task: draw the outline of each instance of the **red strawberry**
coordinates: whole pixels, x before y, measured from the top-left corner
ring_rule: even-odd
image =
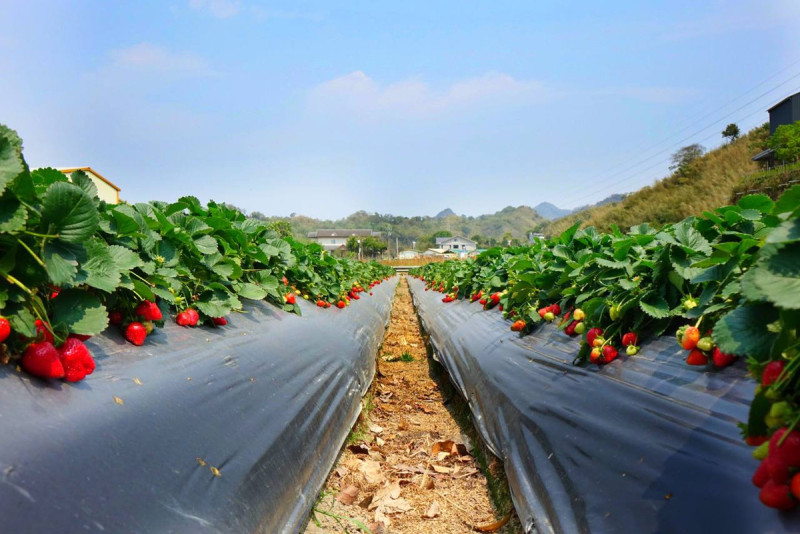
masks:
[[[199,314],[196,309],[191,308],[187,308],[189,309],[185,310],[188,315],[190,319],[190,326],[195,326],[198,324],[199,320]]]
[[[11,328],[10,323],[6,318],[0,316],[0,343],[4,342],[9,336],[11,332]]]
[[[622,336],[622,342],[621,340],[622,345],[626,347],[632,345],[638,345],[638,335],[633,332],[628,332]]]
[[[288,280],[286,276],[283,276],[282,278],[282,282],[283,282],[285,286],[288,286]]]
[[[778,379],[782,372],[785,366],[785,362],[782,359],[777,361],[773,361],[766,365],[762,375],[762,386],[766,387],[774,383]]]
[[[502,304],[498,306],[498,310],[502,312],[503,310],[503,306]]]
[[[337,308],[341,309],[345,308],[346,304],[343,300],[339,300],[337,304]]]
[[[575,332],[575,327],[580,323],[576,321],[572,321],[564,330],[565,334],[569,336],[573,336],[577,335]]]
[[[64,379],[68,382],[75,382],[81,380],[94,371],[95,367],[95,363],[89,351],[82,341],[74,338],[68,338],[62,346],[58,349],[61,361],[65,372]]]
[[[478,292],[472,295],[471,300],[473,302],[479,300],[482,296],[482,291],[479,290]]]
[[[542,319],[543,319],[548,312],[549,311],[547,307],[543,307],[538,310],[538,313]]]
[[[787,462],[785,458],[779,457],[768,456],[766,460],[768,460],[767,469],[771,480],[777,483],[783,484],[788,482],[790,478],[790,470],[792,466]]]
[[[136,309],[136,314],[142,318],[146,320],[153,321],[159,321],[163,319],[162,313],[160,309],[155,302],[151,301],[145,300],[138,305]]]
[[[70,333],[67,338],[71,338],[76,339],[83,342],[91,338],[93,336],[80,334]]]
[[[681,344],[682,347],[687,350],[691,350],[695,348],[700,338],[700,333],[699,329],[693,326],[688,326],[685,330],[682,337]]]
[[[144,343],[147,335],[146,327],[142,323],[138,322],[131,322],[127,327],[125,331],[125,338],[129,341],[135,345],[140,346]],[[177,324],[181,324],[180,322]]]
[[[176,323],[181,326],[190,326],[191,322],[191,316],[185,311],[177,314],[176,319]]]
[[[369,294],[371,296],[373,296],[373,292],[370,291]]]
[[[745,440],[748,445],[756,447],[761,445],[769,439],[767,436],[748,436]]]
[[[21,362],[22,368],[32,375],[42,378],[55,379],[64,377],[65,372],[59,354],[51,342],[44,341],[29,345],[24,352]]]
[[[761,490],[759,497],[762,503],[769,507],[781,510],[788,510],[792,509],[797,505],[797,501],[792,496],[791,491],[789,486],[785,484],[779,484],[772,480],[768,480],[764,485]]]
[[[525,329],[526,325],[525,321],[521,320],[516,320],[511,326],[511,330],[514,331],[519,332]]]
[[[753,484],[757,487],[762,488],[770,478],[769,474],[768,465],[768,459],[764,459],[759,465],[759,466],[753,475],[752,480]]]
[[[603,359],[604,363],[609,363],[618,357],[618,352],[616,348],[610,345],[606,345],[602,347]]]
[[[561,310],[560,305],[556,303],[548,307],[551,312],[555,315],[559,315],[561,314]]]
[[[600,348],[596,347],[591,350],[590,357],[590,362],[593,363],[598,364],[602,363],[602,352]]]
[[[213,317],[212,320],[213,324],[217,326],[224,326],[228,324],[227,318],[223,317]]]
[[[790,487],[792,494],[796,499],[800,499],[800,473],[793,475],[790,485]]]
[[[320,299],[319,298],[316,304],[319,308],[320,307],[324,308],[325,306],[325,302]]]
[[[294,305],[296,301],[296,297],[294,293],[288,293],[285,297],[285,301],[289,304],[290,304]]]
[[[122,323],[124,319],[123,315],[120,311],[116,310],[109,312],[109,321],[111,324],[118,325],[122,324]]]
[[[44,322],[37,318],[35,322],[35,327],[37,331],[37,339],[41,339],[43,341],[48,342],[52,344],[54,341],[53,335],[49,328],[49,324]]]
[[[769,454],[770,458],[775,459],[779,458],[785,460],[790,467],[800,467],[800,431],[792,431],[784,440],[783,437],[786,432],[787,428],[781,428],[776,431],[770,439],[769,450]],[[779,445],[779,443],[783,438],[783,442]]]
[[[700,350],[694,349],[689,354],[686,360],[687,364],[696,366],[707,365],[708,359],[704,353]]]
[[[599,328],[592,328],[587,332],[586,337],[587,342],[589,346],[594,346],[594,342],[596,338],[603,335],[603,330]]]
[[[736,356],[724,353],[723,353],[718,347],[714,349],[713,358],[714,365],[718,367],[725,367],[731,364],[736,360]]]
[[[497,304],[499,302],[500,298],[500,294],[501,293],[497,292],[493,294],[492,294],[490,298],[493,304]]]

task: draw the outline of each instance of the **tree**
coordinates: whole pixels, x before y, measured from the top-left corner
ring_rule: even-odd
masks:
[[[738,126],[734,123],[729,123],[726,127],[722,132],[722,136],[730,142],[734,141],[739,138],[740,134],[740,130]]]
[[[350,252],[358,254],[359,248],[359,238],[362,256],[367,257],[374,257],[384,252],[387,248],[387,244],[384,242],[372,236],[368,236],[360,238],[356,236],[350,236],[346,243],[346,249]]]
[[[693,144],[681,148],[671,156],[672,165],[668,168],[673,171],[678,171],[685,174],[691,164],[705,153],[705,148],[699,144]]]
[[[273,221],[267,224],[267,228],[276,232],[282,237],[288,237],[292,236],[292,228],[290,222],[283,220],[279,220],[277,221]]]
[[[452,233],[450,231],[446,230],[441,230],[431,234],[434,239],[438,237],[452,237]]]
[[[479,246],[484,243],[484,239],[485,239],[482,235],[478,234],[474,234],[470,239],[475,242],[477,246]]]
[[[769,147],[774,150],[776,159],[786,163],[790,163],[800,159],[800,120],[792,124],[785,124],[778,127],[769,139]]]

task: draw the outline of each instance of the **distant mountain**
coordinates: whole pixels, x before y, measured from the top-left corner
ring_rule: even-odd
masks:
[[[448,208],[446,208],[440,212],[434,218],[439,219],[451,216],[455,216],[456,214],[452,209]]]
[[[549,220],[553,220],[571,214],[573,210],[559,208],[553,204],[548,202],[543,202],[532,208],[542,217]]]
[[[571,213],[576,213],[591,208],[613,203],[620,202],[626,198],[627,194],[613,194],[608,197],[594,204],[588,205],[588,204],[574,209]]]
[[[469,238],[477,237],[477,241],[483,246],[496,244],[505,236],[525,241],[529,232],[537,232],[547,221],[529,206],[507,207],[497,212],[475,217],[455,214],[449,209],[444,210],[435,216],[414,216],[410,217],[359,211],[339,220],[321,220],[297,214],[289,217],[268,217],[258,212],[254,212],[250,215],[268,221],[286,221],[290,223],[294,236],[304,239],[308,232],[323,228],[356,229],[366,228],[383,232],[386,236],[390,231],[392,242],[398,237],[400,246],[409,248],[414,241],[418,249],[433,246],[434,240],[433,234],[444,231]]]

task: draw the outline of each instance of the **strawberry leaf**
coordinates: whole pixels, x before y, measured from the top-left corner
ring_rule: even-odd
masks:
[[[750,356],[762,361],[769,358],[772,346],[778,336],[769,329],[769,325],[778,320],[778,311],[770,304],[753,304],[740,307],[721,317],[714,327],[713,336],[722,351],[726,353],[742,356]]]
[[[108,312],[97,297],[86,291],[78,289],[67,289],[60,292],[59,296],[53,301],[53,323],[54,329],[62,326],[72,333],[87,335],[95,335],[101,333],[108,325]]]
[[[639,305],[642,311],[654,318],[659,319],[667,317],[671,315],[669,304],[667,302],[662,296],[655,292],[653,291],[648,293],[640,300]]]
[[[80,243],[90,238],[98,230],[98,213],[93,201],[85,192],[75,185],[64,182],[57,182],[49,186],[44,197],[41,216],[43,229],[47,233],[57,234],[64,241],[74,243]]]

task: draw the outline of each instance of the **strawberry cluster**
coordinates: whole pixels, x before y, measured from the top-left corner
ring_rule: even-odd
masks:
[[[90,352],[83,342],[87,337],[70,334],[64,342],[57,348],[54,344],[54,339],[49,324],[37,319],[35,326],[37,332],[36,336],[24,351],[20,364],[25,371],[34,376],[47,379],[62,379],[68,382],[76,382],[82,380],[95,370],[95,362]],[[5,341],[10,334],[11,330],[7,320],[0,317],[0,342]]]
[[[705,336],[701,336],[700,330],[697,326],[685,325],[679,328],[676,333],[676,338],[681,347],[689,352],[685,362],[690,365],[705,366],[712,360],[714,365],[721,368],[730,365],[736,360],[736,356],[722,352],[716,345],[711,336],[711,331],[707,332]]]
[[[800,432],[783,427],[779,429],[774,433],[769,441],[765,441],[754,453],[754,457],[761,459],[761,463],[754,474],[752,480],[754,484],[760,489],[760,501],[767,506],[782,510],[789,510],[795,508],[800,501]]]

